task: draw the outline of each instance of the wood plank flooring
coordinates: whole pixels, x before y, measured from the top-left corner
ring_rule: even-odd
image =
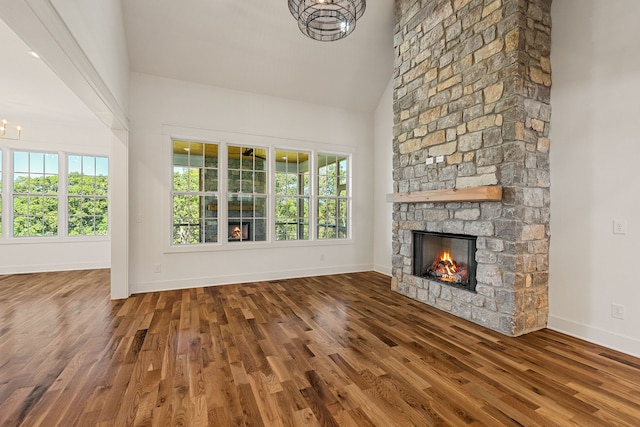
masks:
[[[109,270],[0,276],[0,426],[465,426],[640,426],[640,359],[547,330],[510,339],[391,292],[388,277],[375,273],[360,273],[141,294],[122,301],[109,301]]]

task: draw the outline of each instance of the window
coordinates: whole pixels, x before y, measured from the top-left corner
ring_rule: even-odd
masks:
[[[173,140],[173,149],[172,216],[173,230],[173,245],[185,245],[218,242],[218,144]]]
[[[294,242],[350,238],[351,195],[350,168],[351,157],[347,154],[320,153],[313,150],[302,150],[254,145],[250,143],[200,142],[171,137],[172,162],[171,213],[171,238],[164,241],[179,251],[201,250],[198,246],[216,243],[216,247],[241,247],[244,242]]]
[[[67,205],[68,223],[68,236],[92,235],[108,235],[108,199],[109,175],[108,158],[104,157],[73,155],[68,155],[68,201]]]
[[[275,187],[275,240],[309,240],[309,209],[310,183],[309,164],[310,154],[306,152],[276,150]]]
[[[348,211],[349,193],[348,158],[345,156],[329,154],[318,154],[317,159],[318,182],[317,195],[317,239],[342,239],[348,237]]]
[[[32,236],[54,236],[58,234],[58,154],[37,152],[27,152],[15,151],[13,157],[13,236],[17,237]]]
[[[227,241],[232,242],[257,241],[267,241],[267,149],[258,147],[236,146],[229,145],[227,149],[228,160],[227,164],[228,182],[227,206],[228,210],[228,232]]]

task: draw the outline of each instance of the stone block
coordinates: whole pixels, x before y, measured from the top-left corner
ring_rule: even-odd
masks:
[[[456,188],[463,188],[479,186],[490,185],[494,185],[498,184],[498,181],[496,173],[486,174],[477,176],[467,177],[458,177],[456,180]]]
[[[443,130],[439,130],[441,131],[434,132],[430,134],[423,138],[421,143],[421,147],[428,147],[439,144],[444,143],[446,140],[445,133]]]
[[[459,136],[459,144],[458,148],[460,152],[465,152],[479,149],[482,145],[482,141],[483,133],[481,132],[476,132],[472,133],[469,133]]]
[[[467,128],[469,132],[481,131],[482,130],[495,126],[496,122],[496,115],[491,114],[489,115],[483,116],[473,120],[467,123]]]
[[[502,213],[502,207],[501,203],[495,202],[480,203],[481,218],[485,220],[491,220],[496,219],[501,217]]]
[[[453,300],[452,311],[451,309],[452,313],[453,314],[464,319],[470,320],[471,318],[471,306],[470,304],[457,301]]]
[[[497,312],[491,311],[485,308],[481,307],[477,307],[473,306],[472,309],[472,315],[471,320],[484,326],[494,329],[494,330],[498,328],[500,321],[500,316]]]
[[[480,62],[501,51],[504,47],[504,41],[501,39],[497,39],[478,50],[474,54],[474,62],[476,63]]]
[[[494,252],[486,250],[477,250],[476,253],[476,261],[480,263],[492,264],[497,262],[497,254]]]
[[[545,224],[531,224],[529,225],[524,225],[522,228],[521,240],[525,241],[543,239],[545,238]]]
[[[457,166],[453,165],[449,166],[447,166],[441,169],[440,168],[439,179],[440,181],[444,181],[455,180],[455,179],[457,175]]]
[[[460,220],[447,220],[442,223],[442,232],[447,233],[460,234],[464,234],[464,221]]]
[[[494,227],[493,222],[489,221],[473,221],[471,222],[466,222],[464,226],[464,234],[475,236],[494,236]]]
[[[423,216],[426,221],[443,221],[448,220],[450,215],[448,210],[444,209],[429,209],[424,212],[423,211]]]
[[[502,276],[502,272],[500,268],[496,265],[488,264],[478,264],[477,266],[476,277],[477,281],[485,285],[496,287],[501,287],[503,283]]]
[[[477,294],[490,298],[494,298],[495,294],[495,288],[493,287],[481,284],[477,284],[475,289],[477,293]]]
[[[478,150],[476,155],[477,157],[477,166],[496,165],[502,163],[503,157],[503,150],[501,146],[496,146]]]
[[[452,302],[449,300],[444,300],[437,298],[436,298],[435,302],[435,306],[440,309],[444,311],[451,312],[452,308]]]
[[[429,149],[429,156],[431,156],[450,155],[456,152],[457,144],[455,140],[450,142],[438,145],[432,146]]]
[[[479,219],[480,217],[480,209],[478,208],[472,208],[470,209],[460,209],[455,211],[454,214],[454,218],[456,219],[465,220],[469,220],[474,221]]]

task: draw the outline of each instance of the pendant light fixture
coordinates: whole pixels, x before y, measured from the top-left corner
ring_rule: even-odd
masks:
[[[366,0],[288,0],[288,4],[290,12],[298,22],[299,28],[303,34],[315,40],[324,41],[333,41],[342,39],[349,35],[355,28],[357,19],[361,17],[365,10],[366,6]]]

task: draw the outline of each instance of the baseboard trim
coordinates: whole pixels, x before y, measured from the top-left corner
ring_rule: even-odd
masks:
[[[567,319],[555,316],[549,316],[547,328],[559,332],[581,339],[637,357],[640,357],[640,340],[583,324]]]
[[[238,274],[222,276],[216,276],[149,282],[130,283],[129,289],[131,294],[160,291],[185,289],[209,286],[213,286],[252,282],[287,279],[305,277],[320,276],[368,271],[372,271],[373,265],[353,265],[351,266],[346,266],[319,268],[303,270],[297,270],[270,272],[262,272],[246,274]]]
[[[110,262],[89,262],[85,263],[75,263],[53,264],[46,264],[36,265],[32,264],[28,265],[4,266],[0,267],[0,274],[22,274],[33,273],[50,272],[61,271],[82,270],[99,269],[110,268]]]
[[[377,272],[391,277],[392,275],[392,271],[391,267],[385,265],[375,264],[373,268],[373,270]]]

